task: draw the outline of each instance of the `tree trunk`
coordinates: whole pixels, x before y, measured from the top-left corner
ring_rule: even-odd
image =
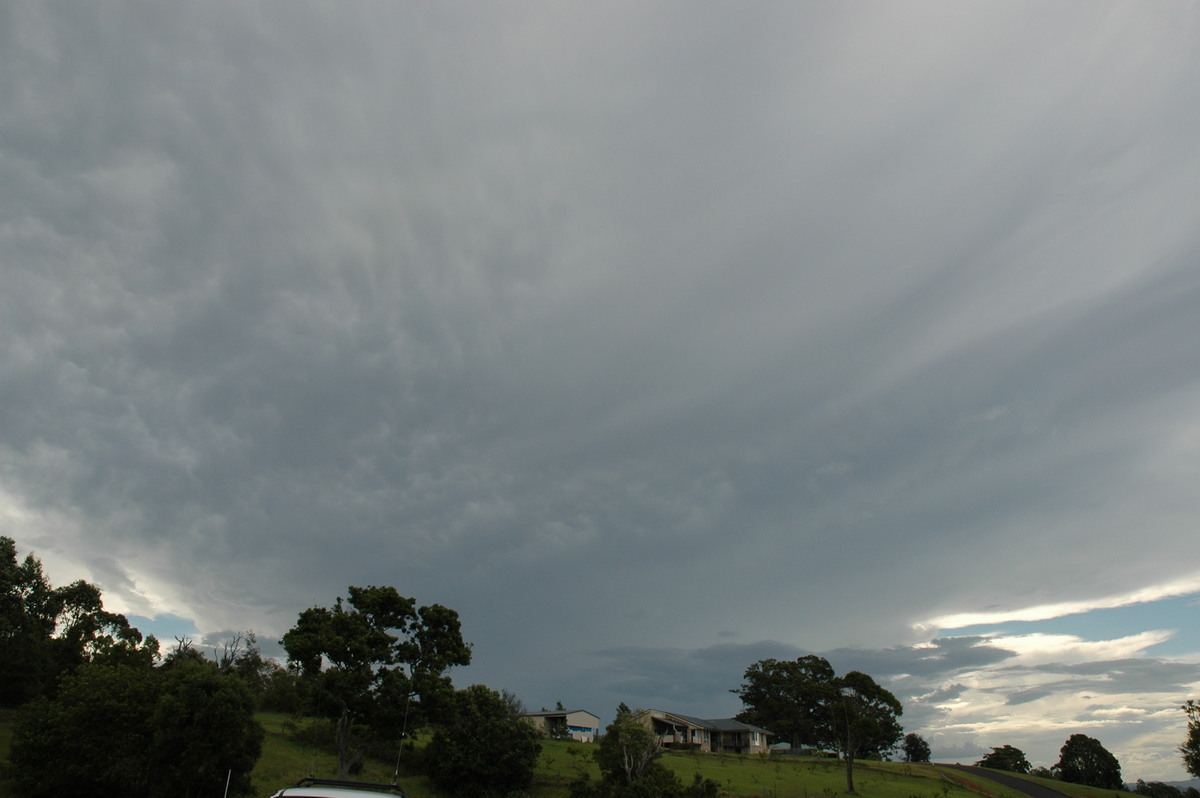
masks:
[[[346,779],[350,775],[350,771],[357,762],[362,758],[364,748],[360,745],[352,748],[352,734],[353,718],[348,710],[344,710],[336,723],[335,738],[338,756],[339,779]]]

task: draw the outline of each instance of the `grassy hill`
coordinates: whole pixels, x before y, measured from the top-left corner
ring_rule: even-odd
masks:
[[[666,753],[661,760],[688,784],[696,773],[719,784],[723,795],[733,798],[832,798],[845,795],[845,772],[841,763],[825,759],[778,756],[742,756],[693,753]],[[993,782],[968,777],[936,766],[883,762],[857,763],[854,774],[858,795],[867,798],[1018,798],[1022,797]],[[258,716],[267,733],[263,752],[252,776],[256,798],[263,798],[305,776],[336,777],[336,758],[331,754],[297,742],[288,734],[292,722],[287,716],[267,713]],[[530,798],[566,798],[567,784],[583,772],[600,777],[591,755],[595,745],[545,740]],[[397,766],[395,761],[371,760],[356,778],[390,784]],[[412,798],[440,798],[425,777],[401,775],[398,781]],[[1055,782],[1045,782],[1075,798],[1112,798],[1117,793]],[[14,712],[0,713],[0,768],[6,767]],[[17,798],[17,794],[0,769],[0,798]]]

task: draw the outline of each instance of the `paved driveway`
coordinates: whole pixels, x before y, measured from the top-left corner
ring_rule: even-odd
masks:
[[[1031,782],[1004,771],[971,766],[953,765],[938,765],[951,770],[958,770],[977,777],[990,780],[1034,798],[1067,798],[1065,793],[1039,783]]]

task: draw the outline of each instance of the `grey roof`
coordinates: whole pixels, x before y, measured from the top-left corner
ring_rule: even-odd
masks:
[[[769,730],[733,719],[713,719],[705,722],[713,725],[713,728],[723,731],[755,731],[767,734],[772,734]]]
[[[664,712],[691,725],[715,731],[755,731],[766,734],[774,734],[768,730],[730,718],[722,719],[704,719],[673,712]]]
[[[583,709],[571,709],[567,710],[557,710],[521,713],[521,717],[548,717],[563,716],[576,713],[584,713],[592,716],[598,718],[595,714]]]

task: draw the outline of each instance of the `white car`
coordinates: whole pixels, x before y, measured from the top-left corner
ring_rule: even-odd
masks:
[[[398,798],[408,798],[402,789],[395,785],[325,779],[307,778],[301,780],[294,786],[282,789],[275,793],[271,798]]]

